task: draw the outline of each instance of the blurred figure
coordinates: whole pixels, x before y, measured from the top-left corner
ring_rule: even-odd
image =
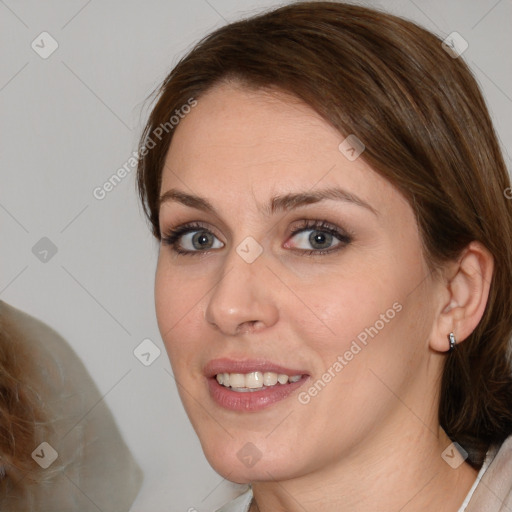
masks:
[[[81,511],[124,512],[129,510],[141,486],[142,473],[121,436],[113,417],[99,391],[82,363],[66,341],[47,325],[0,300],[0,510],[12,512],[60,512]]]

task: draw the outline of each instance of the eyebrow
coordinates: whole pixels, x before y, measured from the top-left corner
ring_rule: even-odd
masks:
[[[354,194],[343,189],[335,187],[331,187],[318,190],[313,192],[311,191],[274,196],[263,210],[266,214],[274,214],[281,211],[287,211],[307,205],[317,203],[324,200],[335,200],[352,203],[370,210],[373,214],[378,215],[378,211],[369,204]],[[209,201],[201,197],[183,192],[176,189],[170,189],[159,197],[158,209],[163,204],[167,202],[177,202],[196,209],[215,214],[215,209]]]

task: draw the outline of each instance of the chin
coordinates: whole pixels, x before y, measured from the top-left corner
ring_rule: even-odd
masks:
[[[234,441],[228,445],[221,446],[217,445],[209,451],[208,447],[203,446],[204,453],[211,467],[221,476],[232,482],[240,484],[246,484],[257,481],[280,480],[285,480],[298,476],[298,466],[296,457],[288,456],[282,456],[277,458],[275,452],[267,449],[267,453],[272,454],[270,460],[251,443],[247,443],[239,449],[234,448]]]

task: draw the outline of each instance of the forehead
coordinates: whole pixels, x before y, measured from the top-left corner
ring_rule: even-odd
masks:
[[[294,148],[298,161],[307,154],[312,156],[320,138],[325,138],[326,130],[330,132],[332,142],[336,144],[340,136],[336,129],[330,126],[310,107],[295,97],[279,91],[266,92],[232,84],[222,84],[207,92],[198,99],[198,104],[177,126],[170,152],[174,156],[178,156],[187,150],[193,149],[193,154],[189,154],[188,158],[204,157],[202,150],[212,151],[226,157],[226,161],[240,160],[247,163],[250,159],[259,160],[263,157],[286,155],[291,158],[288,148]]]
[[[263,202],[270,192],[280,194],[310,190],[318,186],[341,186],[373,203],[376,209],[384,207],[387,200],[400,200],[401,196],[390,183],[369,167],[361,157],[351,162],[338,148],[346,137],[298,98],[279,91],[265,92],[231,84],[222,84],[210,90],[199,98],[197,106],[181,120],[175,131],[166,159],[162,180],[161,192],[174,187],[184,188],[197,194],[237,201],[249,191]]]

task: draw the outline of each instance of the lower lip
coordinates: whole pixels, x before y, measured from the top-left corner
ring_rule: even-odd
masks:
[[[258,411],[270,406],[275,403],[284,400],[293,392],[304,384],[308,377],[303,375],[300,380],[294,383],[278,384],[272,387],[263,388],[259,391],[245,392],[237,392],[230,389],[219,384],[215,377],[207,379],[210,395],[215,402],[223,408],[235,411]]]

